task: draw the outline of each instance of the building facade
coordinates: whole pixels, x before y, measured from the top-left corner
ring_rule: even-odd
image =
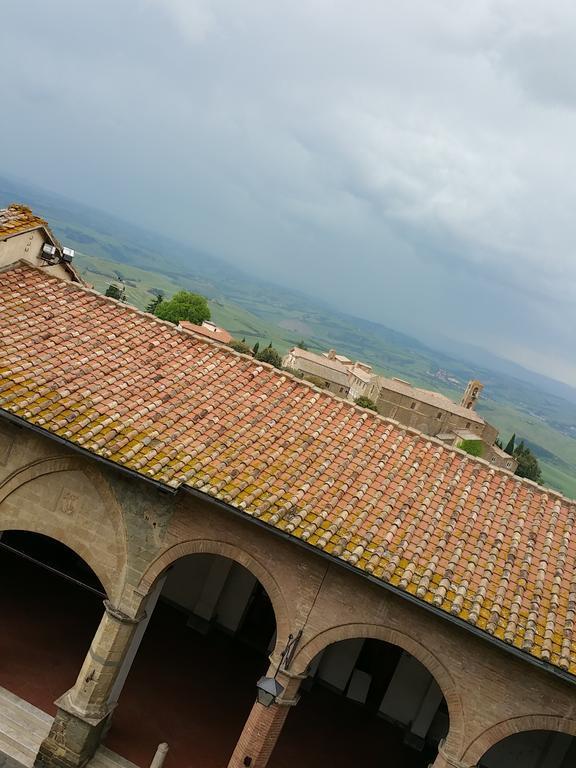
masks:
[[[317,354],[294,346],[281,361],[284,368],[300,373],[306,379],[320,386],[327,391],[339,397],[346,398],[350,390],[348,367],[338,358],[333,350],[325,355]]]

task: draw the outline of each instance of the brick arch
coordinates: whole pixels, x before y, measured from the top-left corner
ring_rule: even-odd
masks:
[[[533,714],[507,719],[496,724],[487,729],[468,746],[464,754],[464,763],[472,765],[476,765],[489,750],[505,739],[513,735],[529,731],[548,731],[564,733],[576,737],[576,720],[569,718],[540,714]]]
[[[243,566],[259,581],[266,591],[271,601],[275,615],[277,632],[276,647],[281,648],[286,644],[290,630],[290,613],[288,607],[289,603],[275,577],[264,563],[246,550],[236,545],[218,540],[201,539],[182,542],[173,545],[152,562],[140,580],[137,590],[141,595],[147,595],[157,579],[173,564],[180,559],[189,555],[200,554],[218,555],[231,560]]]
[[[44,535],[66,546],[80,556],[98,577],[109,599],[114,602],[118,599],[121,593],[126,569],[127,552],[126,541],[127,537],[122,512],[113,494],[100,474],[94,471],[84,459],[74,456],[64,456],[39,459],[21,467],[0,482],[0,531],[17,530]],[[54,475],[67,472],[80,472],[84,474],[96,492],[99,500],[107,513],[107,518],[114,533],[114,543],[119,545],[114,569],[107,566],[95,555],[89,537],[74,535],[69,526],[64,526],[52,514],[16,515],[8,519],[2,515],[2,505],[15,493],[29,483]]]
[[[393,628],[382,625],[363,623],[355,623],[333,626],[317,634],[300,647],[291,664],[291,673],[304,676],[309,665],[318,654],[330,645],[344,640],[361,638],[379,640],[398,647],[410,654],[420,662],[435,679],[443,694],[449,711],[450,728],[444,744],[450,752],[457,753],[462,744],[464,736],[464,712],[460,693],[449,670],[432,651],[410,636]]]

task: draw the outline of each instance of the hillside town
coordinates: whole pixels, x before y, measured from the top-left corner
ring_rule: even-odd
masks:
[[[333,350],[320,354],[294,347],[284,356],[283,363],[287,369],[297,371],[307,378],[319,383],[328,391],[352,401],[365,398],[373,402],[378,413],[436,438],[446,444],[456,447],[468,442],[479,444],[482,457],[493,465],[515,471],[518,462],[497,445],[498,433],[497,429],[485,421],[474,409],[483,387],[480,381],[470,381],[460,403],[456,404],[441,393],[416,387],[400,378],[388,378],[376,375],[369,364],[351,360]]]
[[[10,765],[44,768],[161,768],[289,768],[362,766],[384,768],[569,768],[576,764],[576,561],[576,504],[557,493],[514,475],[513,458],[496,446],[497,430],[476,412],[482,382],[470,381],[459,403],[401,380],[376,375],[369,364],[352,361],[332,350],[319,354],[293,347],[282,362],[302,378],[229,348],[229,332],[210,322],[177,325],[87,287],[74,263],[75,253],[56,239],[47,221],[22,204],[0,209],[0,560],[4,568],[0,676],[0,750]],[[459,450],[468,441],[482,443],[482,459]],[[356,405],[359,396],[375,401],[378,412]]]

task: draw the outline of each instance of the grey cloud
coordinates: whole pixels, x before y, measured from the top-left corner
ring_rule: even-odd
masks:
[[[149,226],[155,226],[268,277],[291,284],[369,317],[417,334],[420,328],[472,340],[527,359],[533,350],[535,364],[566,378],[576,364],[576,353],[565,332],[575,324],[576,277],[574,200],[576,196],[576,115],[572,110],[576,48],[576,8],[565,0],[480,0],[464,4],[459,0],[280,0],[272,4],[257,0],[105,0],[89,5],[63,0],[47,4],[29,0],[4,9],[0,41],[5,61],[18,62],[17,75],[0,81],[0,140],[3,150],[0,168]],[[477,306],[482,322],[465,310]]]

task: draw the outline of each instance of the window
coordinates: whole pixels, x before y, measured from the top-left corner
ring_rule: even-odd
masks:
[[[470,428],[470,422],[466,422],[466,428]]]
[[[412,402],[410,407],[413,411],[415,409],[416,405],[416,403],[414,402]]]
[[[442,417],[442,412],[438,412],[436,417],[437,419],[441,419]]]

